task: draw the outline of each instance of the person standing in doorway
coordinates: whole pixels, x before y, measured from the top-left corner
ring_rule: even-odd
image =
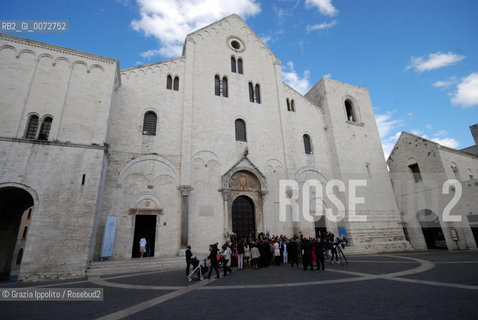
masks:
[[[145,237],[142,237],[139,242],[140,250],[140,256],[142,259],[145,252],[146,252],[146,248],[147,242]]]

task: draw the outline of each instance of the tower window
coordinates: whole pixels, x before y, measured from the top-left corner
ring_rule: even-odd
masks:
[[[249,98],[250,102],[254,102],[254,88],[252,82],[249,82]]]
[[[238,69],[238,73],[241,74],[243,74],[243,61],[240,57],[237,62]]]
[[[347,121],[353,122],[357,122],[357,117],[355,112],[354,107],[350,100],[346,100],[344,104],[345,104],[346,113],[347,119]]]
[[[291,111],[290,101],[288,97],[286,100],[287,106],[287,111]]]
[[[295,103],[293,99],[291,101],[291,111],[294,112],[295,112]]]
[[[234,56],[232,56],[231,59],[231,72],[236,73],[236,60]]]
[[[303,134],[303,138],[305,153],[308,154],[312,154],[311,144],[311,140],[309,135],[305,134],[304,136]]]
[[[167,77],[166,89],[167,89],[171,90],[172,88],[172,77],[173,76],[169,75]]]
[[[219,75],[216,75],[215,78],[214,82],[215,88],[215,94],[216,96],[220,96],[220,79]]]
[[[173,90],[178,91],[179,89],[179,77],[176,76],[174,79],[173,88]]]
[[[227,77],[223,77],[222,84],[222,96],[224,97],[228,97],[228,82]]]
[[[49,135],[51,127],[52,122],[52,118],[50,117],[46,117],[43,121],[41,126],[40,131],[38,138],[40,140],[48,140]]]
[[[143,135],[156,135],[157,120],[157,116],[155,112],[151,111],[149,111],[144,115],[143,128]]]
[[[28,139],[35,139],[39,123],[39,119],[37,115],[31,115],[28,121],[27,128],[25,135],[25,138]]]
[[[237,119],[235,122],[235,131],[236,141],[242,141],[246,142],[247,141],[246,136],[246,125],[243,119]]]
[[[255,87],[255,92],[256,102],[260,104],[261,102],[260,88],[259,84],[256,84]]]
[[[414,178],[415,182],[418,182],[422,180],[422,179],[419,167],[417,163],[413,163],[415,164],[411,164],[408,166],[412,173]]]

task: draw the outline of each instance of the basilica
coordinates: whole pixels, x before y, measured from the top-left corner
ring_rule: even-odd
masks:
[[[412,250],[406,237],[384,156],[368,89],[322,77],[305,96],[282,82],[281,62],[239,16],[232,15],[186,35],[181,57],[120,70],[119,60],[10,35],[0,34],[0,79],[2,124],[0,128],[0,265],[0,279],[8,279],[12,262],[17,260],[15,247],[23,212],[33,207],[27,240],[23,249],[19,280],[30,281],[46,279],[83,277],[90,262],[101,259],[128,260],[139,256],[139,239],[146,238],[152,257],[177,256],[189,244],[206,253],[209,243],[223,242],[232,234],[242,235],[266,233],[290,236],[297,234],[313,237],[318,230],[328,230],[348,240],[350,253]]]

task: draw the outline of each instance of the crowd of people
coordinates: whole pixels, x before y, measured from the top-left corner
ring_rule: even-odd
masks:
[[[346,239],[335,237],[333,233],[319,231],[315,238],[309,237],[305,237],[301,234],[293,237],[289,239],[285,236],[271,236],[267,234],[260,233],[257,238],[250,234],[246,237],[242,237],[232,236],[230,240],[222,245],[220,249],[218,243],[209,245],[209,256],[206,258],[210,261],[209,278],[214,270],[216,274],[216,278],[219,278],[219,268],[222,268],[224,277],[232,272],[232,267],[236,267],[240,270],[247,268],[257,269],[262,268],[266,268],[272,265],[290,264],[292,268],[293,266],[299,267],[300,262],[305,270],[314,270],[314,264],[316,270],[325,270],[325,260],[329,258],[331,263],[339,263],[339,254],[347,262],[342,250],[346,244]],[[187,269],[185,273],[189,274],[189,267],[192,255],[190,246],[186,252]]]

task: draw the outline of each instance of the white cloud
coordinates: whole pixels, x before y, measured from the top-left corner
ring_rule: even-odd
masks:
[[[391,111],[384,114],[376,114],[375,116],[377,125],[382,143],[382,147],[384,152],[385,159],[387,159],[393,148],[401,132],[395,130],[402,125],[402,120],[392,119],[395,112]],[[396,132],[392,134],[394,130]]]
[[[326,78],[331,78],[332,74],[330,73],[325,74],[323,77]]]
[[[136,0],[139,6],[141,18],[131,22],[132,28],[137,31],[142,31],[147,36],[152,36],[159,40],[161,48],[147,51],[142,54],[159,54],[165,57],[181,56],[183,42],[187,34],[231,14],[236,13],[244,18],[255,15],[260,12],[260,7],[256,0],[236,0],[232,1],[210,0]]]
[[[445,130],[440,130],[433,135],[436,137],[444,137],[448,135],[448,132]]]
[[[445,146],[455,149],[459,147],[460,143],[456,140],[454,138],[450,138],[446,137],[441,138],[437,137],[444,133],[445,135],[448,134],[446,130],[441,130],[436,133],[434,138],[431,138],[424,134],[423,133],[422,131],[418,130],[412,130],[412,133],[426,139],[430,140],[439,144]],[[414,133],[416,132],[420,132],[422,134]]]
[[[306,27],[306,31],[308,32],[316,30],[321,30],[330,28],[337,24],[337,23],[334,19],[332,22],[328,23],[324,22],[320,24],[312,25],[307,25]]]
[[[260,38],[265,44],[269,44],[268,43],[272,38],[269,36],[260,36]]]
[[[330,16],[334,16],[338,14],[338,10],[333,6],[332,1],[333,0],[306,0],[306,5],[309,6],[314,6],[318,8],[321,14],[327,15]]]
[[[456,140],[452,138],[433,138],[429,140],[431,140],[441,145],[449,147],[454,149],[458,148],[459,144],[460,143]],[[424,138],[426,138],[425,136]]]
[[[433,87],[442,88],[447,88],[453,85],[457,82],[456,77],[453,76],[446,80],[442,81],[437,81],[432,84]]]
[[[418,57],[411,57],[409,65],[406,68],[407,70],[414,69],[419,72],[441,68],[447,66],[452,65],[466,58],[464,56],[455,54],[451,52],[447,53],[435,52],[437,53],[429,53],[428,57],[424,56]]]
[[[376,117],[376,122],[378,127],[380,138],[384,138],[388,136],[392,130],[401,125],[401,121],[399,120],[392,120],[392,115],[393,117],[394,112],[388,112],[385,114],[376,114],[375,119]]]
[[[432,125],[430,124],[428,124],[424,127],[430,130],[432,129]]]
[[[427,138],[427,139],[429,138],[425,136],[423,131],[422,131],[418,129],[415,129],[411,130],[411,133],[418,136],[422,136]]]
[[[289,61],[286,65],[282,67],[282,77],[284,82],[296,90],[300,93],[303,94],[307,93],[311,86],[308,78],[310,74],[309,70],[305,70],[302,79],[295,70],[293,62]]]
[[[471,107],[478,104],[478,73],[475,72],[462,79],[461,83],[458,84],[456,93],[451,100],[452,104],[456,105],[460,105],[465,108]]]

